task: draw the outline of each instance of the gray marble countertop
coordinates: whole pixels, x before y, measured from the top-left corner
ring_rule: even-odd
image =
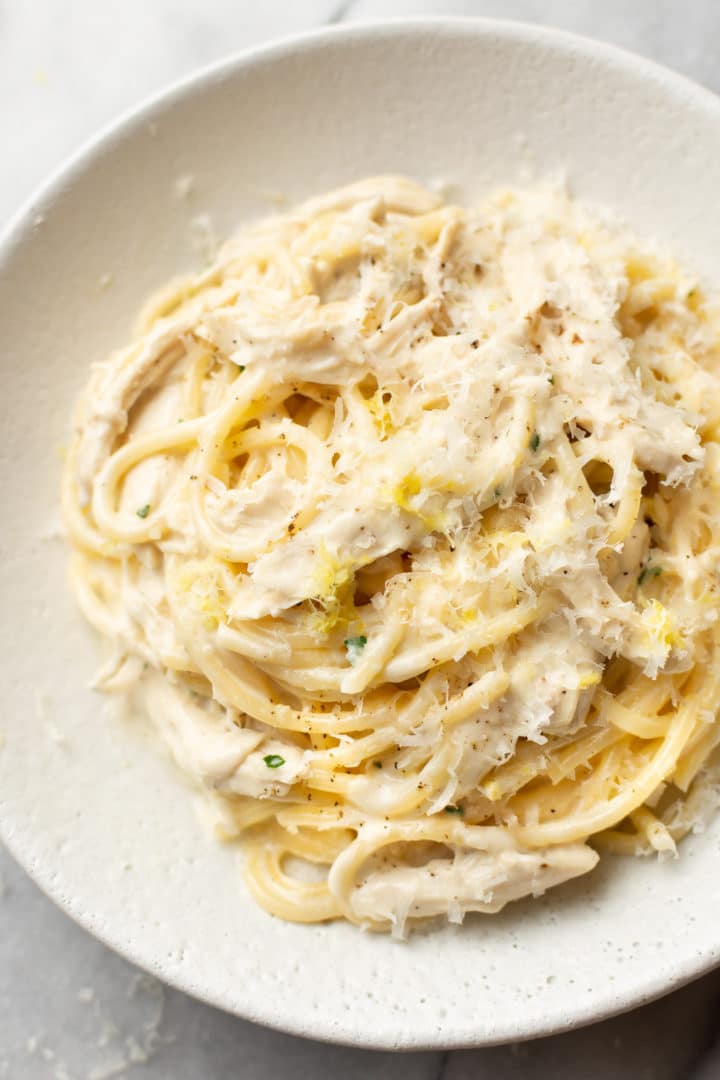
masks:
[[[264,1030],[203,1005],[141,973],[74,925],[42,895],[6,852],[0,851],[0,1077],[15,1080],[224,1080],[231,1077],[305,1080],[321,1076],[386,1080],[517,1080],[530,1076],[546,1080],[718,1080],[720,1074],[720,970],[652,1005],[587,1029],[539,1041],[484,1050],[398,1055],[326,1046]],[[293,0],[202,0],[0,0],[0,135],[7,154],[0,187],[0,219],[7,219],[35,185],[102,125],[170,81],[228,53],[260,41],[326,23],[403,15],[448,13],[499,16],[555,25],[612,41],[652,57],[720,91],[716,44],[720,39],[720,6],[712,0],[511,0]]]

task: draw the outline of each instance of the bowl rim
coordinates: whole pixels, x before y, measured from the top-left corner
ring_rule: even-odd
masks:
[[[145,96],[104,124],[54,167],[45,179],[36,184],[29,194],[0,226],[0,267],[35,215],[65,186],[69,185],[100,152],[131,134],[138,124],[152,122],[154,111],[163,111],[204,85],[219,81],[233,70],[280,60],[287,54],[313,50],[337,38],[356,39],[421,33],[429,28],[439,33],[463,30],[528,42],[539,39],[566,49],[591,55],[615,68],[634,71],[662,84],[682,98],[720,117],[720,95],[693,79],[639,53],[588,35],[530,21],[480,16],[429,15],[326,24],[233,51],[222,57],[199,67]]]
[[[280,62],[286,57],[320,49],[336,41],[353,42],[421,35],[431,30],[436,34],[452,36],[459,32],[550,47],[597,60],[610,69],[632,73],[661,86],[677,100],[720,121],[720,97],[713,90],[657,62],[625,48],[585,35],[529,21],[492,17],[428,15],[322,25],[243,48],[200,67],[148,95],[104,125],[57,165],[0,227],[0,278],[4,275],[8,261],[59,194],[78,180],[108,149],[131,137],[142,124],[146,127],[199,90],[237,72]],[[337,1030],[329,1020],[315,1020],[312,1031],[300,1018],[285,1019],[262,1005],[241,1011],[212,991],[193,985],[191,978],[152,968],[147,957],[137,956],[133,947],[113,939],[107,928],[97,926],[94,914],[76,911],[70,899],[54,894],[49,881],[27,853],[16,849],[0,815],[0,842],[43,893],[80,927],[123,958],[172,987],[200,1001],[273,1030],[322,1042],[375,1050],[444,1050],[489,1046],[558,1034],[605,1020],[660,998],[720,966],[720,938],[672,965],[672,970],[654,970],[646,979],[617,994],[612,1002],[576,1003],[569,1012],[529,1025],[508,1021],[491,1035],[467,1031],[466,1037],[414,1038],[403,1033],[393,1040],[362,1031]]]

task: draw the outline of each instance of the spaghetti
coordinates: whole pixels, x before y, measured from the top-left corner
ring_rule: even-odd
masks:
[[[714,800],[712,753],[718,741],[718,536],[720,383],[717,322],[697,285],[661,252],[640,249],[635,238],[547,187],[499,194],[478,210],[462,209],[405,179],[363,181],[239,232],[204,273],[175,283],[150,303],[137,340],[95,369],[80,403],[64,478],[63,507],[73,546],[72,581],[85,616],[115,648],[98,685],[125,693],[152,718],[180,764],[212,796],[224,837],[242,835],[247,882],[258,902],[282,918],[308,922],[339,918],[398,934],[424,918],[490,911],[593,869],[600,850],[669,853]]]

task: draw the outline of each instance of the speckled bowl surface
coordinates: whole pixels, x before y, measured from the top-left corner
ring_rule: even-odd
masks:
[[[106,943],[179,988],[243,1016],[306,1036],[367,1046],[413,1048],[477,1045],[550,1033],[633,1006],[705,971],[720,959],[720,822],[684,843],[679,861],[609,861],[590,877],[495,915],[417,935],[405,945],[340,924],[310,927],[284,924],[258,909],[243,890],[236,848],[217,845],[199,820],[193,797],[173,767],[133,723],[120,723],[87,687],[99,657],[97,643],[76,612],[65,582],[66,551],[56,536],[59,457],[73,401],[92,363],[127,338],[134,313],[149,292],[180,271],[200,266],[202,241],[209,227],[220,237],[276,205],[379,171],[402,171],[420,179],[456,181],[469,199],[490,187],[564,172],[574,193],[616,210],[642,234],[658,237],[710,281],[720,282],[720,102],[709,93],[647,62],[590,41],[518,24],[445,20],[358,27],[312,34],[234,58],[176,87],[106,132],[53,179],[14,222],[0,246],[3,505],[0,626],[4,700],[0,726],[0,833],[13,853],[54,900]]]

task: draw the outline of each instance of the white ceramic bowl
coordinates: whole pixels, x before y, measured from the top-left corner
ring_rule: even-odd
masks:
[[[493,185],[565,169],[574,193],[614,208],[642,233],[656,235],[710,279],[720,282],[720,102],[709,93],[645,61],[592,42],[527,26],[480,21],[426,21],[320,32],[243,55],[203,73],[140,109],[97,140],[35,197],[9,230],[1,246],[3,527],[1,646],[3,683],[0,813],[2,838],[35,879],[70,915],[130,959],[191,994],[252,1019],[307,1036],[377,1047],[464,1046],[535,1036],[603,1017],[657,995],[705,970],[720,960],[720,823],[684,844],[679,861],[612,861],[590,877],[498,915],[414,937],[405,946],[343,925],[308,927],[283,924],[259,910],[243,891],[235,849],[216,845],[199,823],[191,797],[173,767],[131,727],[111,719],[87,686],[99,653],[65,589],[65,549],[52,535],[57,518],[58,451],[68,427],[70,408],[92,362],[126,339],[134,312],[149,292],[176,272],[199,265],[196,215],[208,213],[219,237],[268,208],[268,196],[301,197],[374,172],[393,171],[460,182],[469,197]]]

